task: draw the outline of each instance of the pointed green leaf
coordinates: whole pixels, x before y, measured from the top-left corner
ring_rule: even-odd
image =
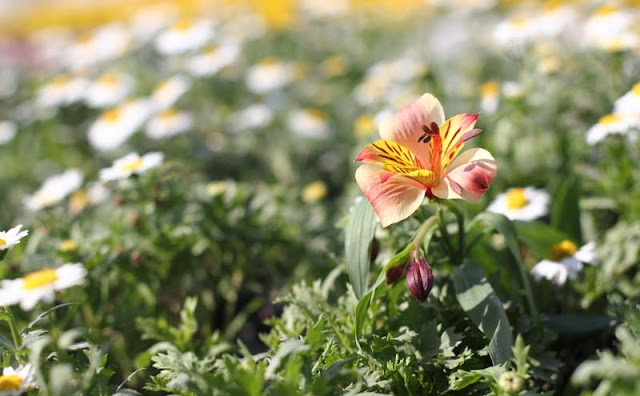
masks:
[[[492,287],[484,276],[480,267],[467,259],[463,265],[455,269],[453,279],[457,299],[461,306],[477,326],[489,339],[489,354],[494,365],[503,363],[511,359],[511,350],[513,342],[513,337],[508,319],[501,302],[495,293]]]
[[[361,299],[368,289],[371,242],[374,236],[376,224],[376,214],[368,201],[364,199],[354,206],[345,231],[345,253],[347,272],[355,294],[358,299]]]
[[[552,227],[571,236],[575,242],[581,243],[582,238],[582,230],[580,220],[580,207],[579,203],[580,197],[580,188],[579,179],[572,174],[571,176],[563,180],[556,191],[551,209],[550,219]]]
[[[534,221],[530,222],[518,221],[513,222],[519,238],[537,257],[542,258],[550,256],[552,246],[566,239],[569,240],[573,240],[570,236],[554,228],[542,223]],[[574,242],[578,242],[576,239]]]

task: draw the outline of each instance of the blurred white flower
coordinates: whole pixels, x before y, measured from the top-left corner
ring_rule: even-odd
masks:
[[[535,28],[539,36],[554,37],[564,32],[573,25],[575,24],[578,15],[575,9],[568,5],[558,4],[555,2],[548,2],[551,4],[545,7],[535,16]]]
[[[622,115],[640,117],[640,81],[639,83],[634,84],[631,90],[626,93],[620,98],[615,101],[614,108],[614,113]]]
[[[132,92],[134,85],[134,81],[130,76],[120,73],[103,73],[98,79],[90,84],[85,96],[85,100],[89,107],[102,108],[113,106],[119,103],[127,97]]]
[[[633,13],[628,9],[621,8],[612,4],[605,4],[595,10],[586,21],[584,25],[584,33],[587,41],[596,40],[600,38],[617,34],[627,30],[633,24]]]
[[[599,119],[598,123],[594,125],[587,131],[586,140],[589,145],[593,145],[603,140],[607,136],[611,134],[624,134],[634,127],[638,127],[638,118],[622,114],[611,113],[604,116]]]
[[[87,273],[87,271],[81,263],[67,263],[56,269],[44,269],[30,273],[20,278],[12,280],[2,280],[0,283],[0,305],[5,306],[19,304],[21,308],[26,311],[33,309],[40,300],[48,303],[53,302],[55,296],[55,292],[79,285],[83,284]]]
[[[507,81],[502,84],[502,89],[501,91],[505,98],[513,98],[521,96],[523,92],[522,84],[516,81]]]
[[[140,42],[144,42],[150,39],[163,29],[167,28],[171,23],[178,11],[173,5],[166,3],[144,8],[134,14],[130,21],[130,28],[134,37]]]
[[[7,231],[0,231],[0,251],[7,250],[11,248],[19,243],[21,239],[28,235],[28,230],[22,230],[21,232],[22,225],[17,226]]]
[[[512,220],[516,220],[529,221],[544,216],[548,213],[549,200],[550,200],[549,194],[544,190],[531,187],[523,188],[511,188],[505,193],[499,194],[486,210],[490,212],[502,214]]]
[[[47,108],[53,108],[61,106],[67,106],[82,99],[90,82],[84,78],[71,75],[59,75],[39,88],[37,95],[36,102],[40,107]]]
[[[537,26],[535,18],[531,17],[520,16],[516,17],[508,18],[498,23],[495,28],[493,34],[495,40],[499,45],[509,47],[516,47],[525,45],[531,42],[536,37],[539,32]]]
[[[0,145],[6,144],[12,140],[16,136],[17,132],[17,127],[13,122],[9,121],[0,121]]]
[[[4,368],[1,376],[0,377],[0,395],[5,396],[17,396],[27,391],[36,387],[35,376],[35,371],[31,364],[28,364],[14,368],[10,366]]]
[[[274,117],[274,112],[270,107],[264,104],[253,104],[231,115],[229,122],[229,126],[232,131],[236,131],[254,129],[264,127],[271,123]]]
[[[498,82],[494,81],[489,81],[480,86],[480,107],[482,111],[488,114],[492,114],[496,112],[498,108],[500,100],[500,86]]]
[[[344,16],[350,10],[350,0],[300,0],[299,5],[304,13],[313,18],[334,18]]]
[[[253,93],[260,94],[268,93],[282,88],[290,83],[295,78],[295,69],[293,65],[287,62],[281,61],[275,58],[267,58],[254,65],[248,69],[246,77],[246,83],[248,87]]]
[[[583,268],[583,263],[593,264],[597,258],[595,252],[595,244],[591,242],[578,249],[575,243],[565,240],[552,247],[550,258],[541,261],[532,268],[531,272],[535,279],[545,278],[559,286],[564,285],[568,279],[575,280],[578,274]]]
[[[186,66],[188,71],[195,76],[209,76],[214,75],[223,68],[235,62],[240,54],[240,47],[234,43],[229,43],[219,46],[210,46],[200,53],[187,60]]]
[[[73,192],[79,189],[82,183],[83,177],[82,173],[76,169],[70,169],[61,174],[51,176],[45,180],[40,189],[36,191],[33,195],[25,197],[24,202],[27,209],[34,211],[50,206],[60,201]]]
[[[132,38],[129,32],[125,26],[118,24],[110,24],[96,28],[92,31],[80,35],[72,45],[67,50],[64,57],[67,66],[74,70],[83,70],[88,69],[98,64],[115,59],[122,56],[131,48]]]
[[[173,109],[167,109],[152,117],[147,124],[146,129],[146,134],[149,138],[158,139],[168,138],[185,132],[192,128],[193,124],[193,117],[189,112],[179,111]]]
[[[160,166],[163,162],[164,158],[163,154],[159,152],[151,152],[153,153],[148,153],[141,157],[136,153],[131,153],[114,161],[113,165],[109,168],[105,168],[100,171],[100,180],[103,182],[107,182],[121,179],[125,179],[135,174],[142,174],[153,168]]]
[[[299,109],[290,111],[288,118],[288,127],[297,134],[303,136],[318,139],[320,139],[328,137],[330,131],[328,122],[327,121],[327,115],[321,111],[316,109]]]
[[[90,126],[88,133],[88,140],[92,147],[98,150],[103,151],[111,150],[117,148],[139,129],[144,123],[150,115],[152,107],[148,100],[139,98],[125,102],[117,106],[103,112],[99,118]]]
[[[162,110],[173,106],[179,98],[187,92],[191,87],[191,81],[186,77],[179,75],[175,75],[164,80],[157,84],[151,95],[151,99],[155,110]]]
[[[155,47],[158,52],[164,55],[174,55],[197,50],[205,45],[214,37],[214,33],[212,25],[210,21],[202,19],[198,20],[181,19],[172,26],[158,35],[155,41]]]

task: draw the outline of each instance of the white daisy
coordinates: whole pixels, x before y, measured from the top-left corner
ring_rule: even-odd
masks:
[[[131,153],[121,158],[114,161],[113,165],[109,168],[105,168],[100,171],[100,180],[103,182],[113,181],[114,180],[125,179],[135,174],[137,175],[145,172],[162,164],[164,157],[163,153],[153,152],[140,157],[137,153]]]
[[[640,117],[640,81],[639,83],[634,84],[631,90],[626,93],[614,103],[614,113],[624,115]]]
[[[147,124],[146,129],[146,135],[153,139],[159,139],[168,138],[185,132],[193,126],[193,118],[191,114],[187,112],[179,111],[172,109],[167,109],[152,117]]]
[[[620,34],[629,30],[633,23],[633,14],[630,10],[621,8],[610,4],[604,5],[595,10],[591,16],[587,20],[584,26],[583,37],[587,44],[603,47],[602,43]]]
[[[70,194],[79,189],[82,183],[83,177],[81,172],[76,169],[70,169],[61,174],[51,176],[45,180],[41,188],[32,195],[25,198],[24,201],[26,208],[33,211],[48,207],[60,201]]]
[[[142,9],[134,14],[130,21],[130,28],[133,35],[139,42],[146,42],[163,29],[169,26],[177,13],[177,9],[172,4],[159,4],[161,5],[150,6]]]
[[[61,75],[56,77],[39,88],[36,98],[36,102],[40,107],[49,108],[53,108],[61,106],[67,106],[82,99],[90,82],[84,78],[70,75]]]
[[[22,230],[21,232],[22,224],[17,226],[7,231],[0,231],[0,251],[7,250],[20,243],[21,239],[28,235],[28,230]]]
[[[9,366],[4,368],[1,376],[0,377],[0,396],[17,396],[27,391],[36,387],[35,376],[35,371],[31,364],[26,364],[26,365],[15,368]]]
[[[321,111],[316,109],[298,109],[290,112],[288,118],[288,125],[291,130],[300,135],[312,138],[320,139],[328,137],[330,130],[327,120],[327,115]]]
[[[488,114],[492,114],[496,112],[498,108],[500,99],[500,85],[495,81],[490,81],[483,84],[480,88],[480,107],[483,112]]]
[[[501,46],[514,47],[525,45],[531,42],[536,37],[538,32],[536,26],[537,26],[535,18],[520,16],[506,19],[497,24],[494,30],[493,35],[496,42]]]
[[[556,4],[552,2],[549,6],[545,6],[535,19],[535,28],[540,36],[550,37],[557,36],[565,31],[574,24],[577,18],[577,13],[575,9],[567,5]]]
[[[207,44],[214,36],[214,32],[210,21],[204,20],[197,20],[193,21],[188,19],[181,19],[172,26],[159,34],[155,41],[155,47],[158,52],[165,55],[174,55],[196,50]]]
[[[103,73],[98,79],[90,84],[85,96],[85,100],[88,106],[96,108],[104,108],[116,105],[126,98],[132,92],[134,85],[134,81],[130,76],[120,73]]]
[[[597,258],[595,252],[595,244],[591,242],[578,249],[575,243],[565,240],[552,247],[550,258],[541,261],[532,268],[531,272],[535,279],[545,278],[557,285],[562,286],[569,279],[574,280],[579,272],[583,269],[583,263],[593,264]]]
[[[233,114],[229,120],[229,127],[232,131],[249,130],[265,127],[271,123],[274,117],[274,112],[270,107],[264,104],[254,104]]]
[[[604,116],[599,119],[598,123],[592,126],[587,132],[586,140],[588,144],[593,145],[603,140],[607,136],[611,134],[623,134],[627,132],[633,127],[638,125],[638,121],[637,118],[622,114],[617,114],[613,113]]]
[[[48,303],[52,302],[55,296],[55,292],[69,288],[74,286],[83,284],[87,273],[87,271],[81,263],[67,263],[56,269],[45,269],[36,271],[14,280],[4,280],[0,281],[0,305],[5,306],[19,304],[21,308],[26,311],[31,310],[41,300]]]
[[[333,18],[344,16],[350,10],[350,0],[300,0],[300,6],[305,14],[314,19]]]
[[[214,75],[223,68],[235,62],[240,54],[240,47],[234,43],[228,43],[220,46],[210,46],[201,53],[194,56],[188,60],[186,66],[188,71],[193,75],[201,77]]]
[[[175,75],[164,80],[157,84],[151,96],[151,99],[155,109],[160,110],[168,108],[174,105],[176,101],[190,89],[191,85],[191,81],[186,77],[179,75]]]
[[[17,127],[13,122],[9,121],[0,121],[0,145],[6,144],[12,140],[15,136],[17,132]]]
[[[486,210],[490,212],[502,214],[512,220],[516,220],[529,221],[544,216],[548,213],[548,209],[550,198],[548,193],[542,189],[536,189],[532,187],[527,187],[523,188],[511,188],[505,193],[499,194]]]
[[[98,150],[103,151],[113,150],[122,144],[142,126],[151,113],[151,105],[147,99],[135,99],[123,103],[104,112],[90,127],[88,133],[88,140],[92,147]]]
[[[79,36],[75,42],[67,50],[64,57],[66,64],[73,70],[84,70],[101,63],[115,59],[122,56],[131,48],[132,38],[126,27],[119,24],[111,24],[96,28]]]
[[[256,94],[263,94],[278,90],[284,87],[293,81],[295,77],[295,67],[290,63],[281,61],[275,58],[267,58],[249,68],[246,75],[246,83],[249,90]]]

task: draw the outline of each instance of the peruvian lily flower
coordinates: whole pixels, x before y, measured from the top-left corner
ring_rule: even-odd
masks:
[[[369,144],[362,150],[354,161],[364,163],[356,171],[356,181],[377,214],[383,227],[396,223],[409,217],[421,204],[425,196],[430,198],[478,200],[489,187],[497,171],[497,165],[492,155],[486,150],[479,148],[470,149],[457,156],[466,141],[478,135],[482,131],[473,128],[479,114],[459,114],[445,121],[443,108],[437,98],[427,93],[415,102],[400,111],[379,126],[382,139]]]

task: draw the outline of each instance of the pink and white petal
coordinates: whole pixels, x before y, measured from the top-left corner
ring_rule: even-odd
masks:
[[[473,201],[479,200],[489,187],[493,179],[497,173],[497,165],[495,160],[491,154],[486,150],[479,148],[475,148],[466,151],[454,160],[445,176],[439,185],[432,189],[432,193],[437,197],[445,199],[463,199]]]
[[[357,170],[355,176],[357,183],[373,207],[383,227],[399,222],[407,218],[416,211],[422,202],[425,196],[426,187],[419,183],[409,178],[383,170],[381,165],[363,164]]]
[[[439,125],[444,122],[444,112],[441,104],[437,98],[430,94],[426,93],[420,97],[417,101],[399,111],[390,118],[382,122],[380,126],[380,135],[382,139],[394,141],[406,147],[414,153],[418,158],[423,166],[428,166],[428,145],[417,140],[423,135],[422,125],[428,126],[433,122]]]

